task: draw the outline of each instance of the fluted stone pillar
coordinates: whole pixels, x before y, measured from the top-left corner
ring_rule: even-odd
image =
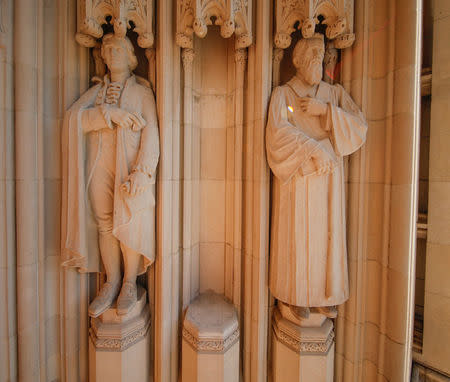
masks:
[[[34,0],[15,0],[14,5],[14,53],[15,75],[14,79],[15,101],[16,203],[17,274],[17,320],[18,342],[18,376],[20,381],[27,382],[35,382],[40,380],[39,291],[38,287],[39,227],[39,216],[38,199],[39,195],[38,178],[38,116],[38,17],[39,3]]]

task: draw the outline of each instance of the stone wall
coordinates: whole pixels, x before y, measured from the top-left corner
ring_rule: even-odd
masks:
[[[245,382],[267,381],[271,371],[270,328],[273,300],[268,291],[268,275],[270,200],[270,175],[265,156],[264,132],[272,83],[274,14],[275,2],[267,0],[252,1],[253,43],[248,47],[242,94],[242,125],[235,117],[236,83],[234,37],[226,41],[210,28],[206,39],[194,41],[192,96],[192,125],[187,124],[184,106],[188,96],[183,69],[182,50],[176,43],[176,0],[155,2],[155,91],[159,121],[161,154],[157,183],[157,261],[147,276],[152,314],[152,364],[155,381],[178,381],[181,362],[180,325],[185,308],[201,290],[210,288],[229,297],[239,309],[241,370]],[[88,381],[88,305],[98,286],[97,276],[60,268],[61,122],[66,109],[88,88],[92,63],[89,50],[76,45],[77,0],[0,0],[0,89],[0,118],[2,125],[0,180],[1,285],[0,290],[0,381]],[[414,289],[414,247],[418,175],[420,40],[420,1],[361,1],[355,1],[354,16],[355,45],[343,53],[340,80],[366,115],[369,125],[367,144],[347,161],[347,187],[350,300],[340,308],[336,326],[335,381],[406,381],[410,375]],[[186,138],[191,127],[195,143],[188,157]],[[226,134],[242,127],[242,142],[237,142]],[[429,180],[440,187],[445,183],[431,171]],[[438,21],[445,27],[444,15]]]

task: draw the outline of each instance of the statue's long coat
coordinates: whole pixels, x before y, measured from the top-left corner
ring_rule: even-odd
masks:
[[[145,80],[138,78],[133,75],[125,83],[118,104],[120,108],[142,116],[146,123],[144,128],[136,132],[130,128],[114,127],[116,138],[116,163],[114,195],[113,235],[121,242],[143,255],[143,261],[139,273],[143,273],[155,258],[155,172],[159,157],[159,137],[154,96],[152,90],[144,84]],[[61,237],[63,265],[78,267],[81,272],[100,272],[100,261],[97,228],[90,206],[88,189],[102,150],[102,136],[111,122],[100,113],[95,113],[93,120],[86,119],[83,115],[84,110],[103,104],[109,80],[106,75],[103,81],[89,89],[66,113],[63,124],[62,139],[62,208]],[[141,195],[129,196],[121,187],[134,167],[151,175],[152,184]],[[91,127],[86,125],[104,126],[105,129],[86,133]]]
[[[340,85],[332,86],[322,81],[313,91],[298,78],[294,77],[289,83],[274,90],[270,105],[266,135],[266,141],[268,162],[274,174],[271,235],[270,268],[270,290],[277,299],[292,305],[313,307],[339,305],[348,298],[348,282],[343,157],[356,151],[365,141],[367,126],[362,114],[351,98]],[[328,103],[326,116],[310,116],[300,111],[299,99],[305,95]],[[334,161],[332,172],[322,175],[317,174],[317,164],[311,157],[316,150],[324,150]]]

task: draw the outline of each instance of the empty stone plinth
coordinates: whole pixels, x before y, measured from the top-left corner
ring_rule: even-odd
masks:
[[[182,382],[239,382],[239,329],[237,313],[235,307],[222,296],[211,292],[206,292],[195,299],[187,309],[183,325],[182,356]]]
[[[138,286],[138,300],[132,311],[122,316],[117,315],[115,304],[99,317],[91,319],[91,323],[89,343],[89,367],[90,381],[100,382],[131,381],[148,381],[150,373],[150,316],[149,309],[144,288]]]
[[[274,311],[272,345],[273,358],[272,362],[273,382],[332,382],[334,370],[334,338],[333,323],[329,318],[317,313],[311,313],[309,319],[304,320],[301,327],[282,317],[278,309],[276,307]]]

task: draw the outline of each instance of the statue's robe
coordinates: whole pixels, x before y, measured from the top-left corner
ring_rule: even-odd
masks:
[[[113,125],[106,111],[102,112],[100,106],[104,104],[109,80],[107,76],[81,96],[66,113],[63,124],[62,137],[62,209],[61,238],[63,265],[76,267],[82,272],[99,272],[101,268],[97,225],[89,202],[89,187],[102,151],[109,148],[102,144],[102,137],[106,138],[105,134],[111,134],[111,126],[115,135],[115,171],[113,224],[112,233],[123,244],[143,255],[143,260],[140,265],[139,274],[144,272],[155,259],[155,173],[159,158],[159,136],[155,103],[153,92],[145,80],[133,75],[125,82],[117,107],[141,116],[147,123],[140,131]],[[142,194],[131,196],[121,186],[134,169],[150,174],[151,183]],[[94,113],[83,113],[97,106]]]
[[[295,77],[285,85],[275,88],[271,99],[266,134],[267,158],[274,175],[273,182],[270,265],[270,290],[276,298],[291,305],[307,307],[331,306],[343,303],[348,297],[348,281],[343,157],[356,151],[365,141],[367,126],[362,114],[351,98],[339,84],[334,86],[323,82],[313,89],[306,85],[299,78]],[[311,116],[303,113],[299,106],[299,98],[308,96],[327,103],[327,113],[322,116]],[[316,150],[323,150],[332,161],[331,170],[324,174],[317,173],[322,166],[312,158]]]

